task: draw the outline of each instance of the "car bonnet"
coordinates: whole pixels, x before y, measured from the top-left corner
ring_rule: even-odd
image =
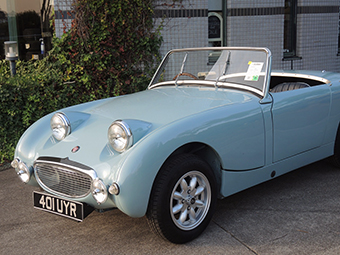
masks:
[[[98,115],[115,120],[134,119],[152,123],[155,128],[170,122],[204,111],[214,108],[226,105],[247,103],[252,100],[258,100],[258,97],[246,92],[229,89],[218,89],[202,87],[163,87],[155,89],[148,90],[130,95],[122,96],[110,99],[105,101],[100,105],[91,109],[86,113]]]

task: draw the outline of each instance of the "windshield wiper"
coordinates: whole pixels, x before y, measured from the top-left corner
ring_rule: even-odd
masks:
[[[230,59],[231,53],[229,50],[228,55],[226,61],[223,68],[224,71],[223,71],[222,75],[219,76],[216,80],[215,85],[214,83],[215,88],[217,88],[217,84],[219,81],[221,76],[223,76],[227,73],[228,66],[230,65]]]
[[[177,82],[179,78],[183,73],[185,64],[187,59],[188,53],[186,53],[186,55],[184,57],[181,67],[180,71],[177,75],[175,82],[175,85],[178,86]]]

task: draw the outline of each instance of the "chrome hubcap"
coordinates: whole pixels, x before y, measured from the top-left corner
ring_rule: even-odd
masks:
[[[176,226],[183,230],[190,230],[195,228],[203,221],[207,214],[209,210],[211,199],[211,188],[208,180],[205,175],[198,171],[191,171],[182,176],[178,181],[175,186],[171,194],[170,205],[170,211],[172,219]]]

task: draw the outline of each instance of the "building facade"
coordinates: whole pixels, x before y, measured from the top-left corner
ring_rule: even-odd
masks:
[[[322,1],[312,0],[264,0],[260,1],[244,0],[227,0],[224,15],[226,19],[226,45],[231,46],[261,46],[268,47],[271,51],[273,55],[273,60],[272,64],[274,69],[304,69],[317,70],[340,71],[340,63],[338,39],[339,37],[339,0],[326,0]]]
[[[200,0],[190,1],[190,0],[174,3],[171,0],[167,1],[160,0],[155,2],[155,28],[162,27],[161,34],[163,38],[163,42],[161,48],[161,55],[165,55],[167,51],[176,48],[203,47],[208,47],[208,0]]]
[[[4,41],[14,41],[18,42],[19,55],[20,59],[37,59],[42,58],[51,47],[52,36],[53,34],[51,23],[51,18],[53,14],[53,0],[0,0],[0,59],[4,59]]]
[[[312,0],[202,0],[194,1],[186,0],[175,3],[168,1],[158,1],[155,14],[156,20],[156,25],[163,24],[162,34],[164,41],[161,51],[162,54],[172,48],[216,46],[268,47],[273,54],[272,63],[273,69],[299,69],[324,70],[340,72],[339,37],[339,0],[326,0],[322,1]]]
[[[160,50],[163,57],[169,49],[178,48],[216,46],[247,46],[266,47],[270,49],[273,55],[272,63],[273,69],[299,69],[324,70],[340,72],[339,0],[197,0],[156,0],[154,17],[155,29],[160,29],[164,41]],[[59,37],[70,28],[73,17],[72,12],[72,0],[0,0],[0,44],[7,40],[18,40],[21,58],[29,59],[34,52],[39,54],[39,46],[43,40],[48,51],[51,33],[48,29],[46,14],[54,7],[54,19],[55,34]],[[29,18],[29,13],[40,18],[35,23],[22,21]],[[3,56],[3,46],[1,46],[0,56]]]

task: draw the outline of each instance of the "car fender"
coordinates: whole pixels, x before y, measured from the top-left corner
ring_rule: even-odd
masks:
[[[119,169],[112,171],[111,181],[119,184],[121,193],[113,198],[118,208],[125,213],[133,217],[142,217],[146,212],[152,187],[156,176],[164,163],[173,152],[178,148],[189,143],[196,142],[208,145],[219,154],[219,151],[228,147],[223,144],[226,139],[222,139],[215,134],[228,126],[238,127],[238,130],[229,133],[230,137],[229,141],[233,144],[241,139],[248,143],[252,148],[248,151],[257,151],[248,159],[253,160],[253,167],[260,167],[264,165],[264,138],[262,112],[259,106],[255,107],[249,103],[247,107],[243,107],[243,111],[237,111],[229,110],[230,113],[228,117],[225,116],[226,109],[231,107],[220,107],[217,109],[212,109],[171,123],[148,134],[125,153],[124,158],[121,162]],[[242,134],[245,130],[241,127],[248,123],[252,129],[246,134]],[[234,148],[229,145],[228,152],[233,153]],[[248,158],[245,154],[243,157]]]

